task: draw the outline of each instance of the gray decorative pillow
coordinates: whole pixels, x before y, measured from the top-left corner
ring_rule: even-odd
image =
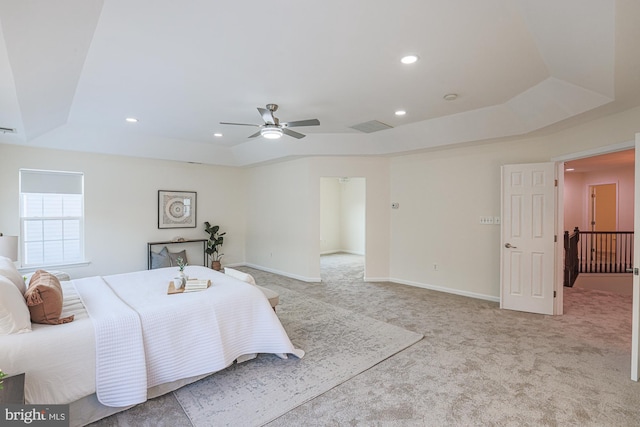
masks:
[[[173,266],[178,266],[177,259],[181,257],[183,261],[186,265],[187,263],[187,259],[186,250],[182,250],[182,251],[174,253],[168,252],[168,255],[170,259],[170,265]]]
[[[170,267],[171,265],[171,260],[169,256],[168,248],[164,247],[161,251],[157,253],[155,252],[151,252],[151,269],[155,269],[159,268]]]

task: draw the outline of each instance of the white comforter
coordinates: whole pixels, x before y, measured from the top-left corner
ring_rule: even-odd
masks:
[[[242,356],[258,353],[293,354],[301,358],[305,352],[294,347],[262,292],[253,286],[204,267],[190,266],[185,270],[190,277],[212,280],[212,286],[205,291],[172,295],[166,293],[170,281],[175,274],[175,268],[171,268],[75,280],[72,286],[65,284],[65,313],[76,314],[74,322],[61,325],[34,325],[34,332],[0,337],[0,367],[7,372],[26,372],[26,399],[28,403],[69,403],[95,392],[102,403],[108,406],[126,406],[146,400],[146,389],[156,385],[223,369]],[[91,321],[74,294],[76,289],[90,315]]]
[[[74,314],[75,318],[73,322],[59,325],[32,324],[32,332],[0,336],[0,368],[9,375],[25,373],[25,399],[27,403],[65,404],[95,392],[95,344],[93,326],[71,282],[62,282],[64,298],[62,317]]]

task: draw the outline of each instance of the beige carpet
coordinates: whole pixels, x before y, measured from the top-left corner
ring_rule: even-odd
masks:
[[[306,283],[249,268],[240,268],[254,275],[260,284],[282,286],[323,302],[425,335],[424,339],[349,380],[274,420],[268,426],[563,426],[637,426],[640,419],[640,384],[630,381],[631,297],[606,292],[565,288],[565,315],[560,317],[544,316],[501,310],[496,303],[390,283],[367,283],[362,281],[363,258],[346,254],[322,257],[322,283]],[[173,395],[167,395],[104,421],[104,426],[188,426],[189,422]]]
[[[606,292],[565,288],[565,315],[560,317],[545,316],[501,310],[496,303],[386,283],[366,283],[355,280],[362,267],[352,255],[334,255],[323,260],[323,272],[329,281],[315,287],[286,279],[279,280],[293,289],[301,289],[314,298],[339,301],[343,307],[424,334],[425,339],[337,388],[290,412],[268,426],[316,425],[395,426],[566,426],[636,426],[640,420],[640,385],[630,380],[631,301],[629,297]]]
[[[219,426],[258,426],[266,423],[340,384],[422,339],[422,335],[309,298],[300,293],[275,286],[271,287],[280,293],[281,304],[278,308],[278,316],[294,345],[305,350],[305,358],[284,360],[272,355],[259,355],[257,359],[231,367],[176,391],[175,395],[194,426],[198,427]]]

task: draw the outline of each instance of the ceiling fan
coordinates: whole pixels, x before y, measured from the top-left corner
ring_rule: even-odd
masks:
[[[249,136],[249,138],[253,138],[259,136],[269,139],[278,139],[284,134],[299,139],[303,138],[307,135],[288,129],[292,127],[313,126],[321,125],[318,119],[311,119],[280,123],[279,119],[273,115],[278,108],[278,104],[267,104],[265,108],[258,107],[257,109],[261,115],[265,123],[261,125],[257,124],[234,123],[226,122],[221,122],[219,124],[228,125],[253,126],[261,128],[259,131]]]

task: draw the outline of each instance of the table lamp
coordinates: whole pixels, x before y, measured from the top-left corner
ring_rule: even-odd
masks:
[[[0,255],[8,258],[14,262],[18,260],[18,236],[5,236],[0,232]]]

